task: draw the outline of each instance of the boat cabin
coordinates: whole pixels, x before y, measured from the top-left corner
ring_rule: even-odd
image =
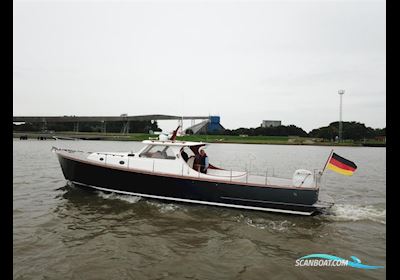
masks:
[[[90,154],[87,159],[109,165],[123,166],[129,168],[161,173],[168,173],[178,175],[195,176],[199,176],[199,171],[194,169],[194,160],[196,155],[199,154],[199,149],[206,146],[208,144],[200,142],[178,141],[145,140],[141,143],[147,144],[142,149],[135,153],[106,153],[98,152]],[[218,168],[210,164],[208,168],[217,170]]]
[[[111,153],[99,152],[91,153],[87,158],[87,160],[112,167],[125,168],[135,171],[149,172],[159,174],[197,178],[222,181],[246,183],[260,185],[271,185],[307,187],[316,188],[315,176],[312,176],[311,171],[306,174],[295,174],[292,179],[286,179],[266,176],[252,175],[245,171],[238,171],[228,170],[217,167],[210,163],[206,173],[202,173],[194,163],[195,157],[199,153],[199,149],[207,146],[208,144],[201,142],[179,141],[146,140],[141,142],[147,144],[136,153]]]

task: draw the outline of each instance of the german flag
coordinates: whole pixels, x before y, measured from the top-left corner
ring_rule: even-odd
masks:
[[[340,156],[335,153],[332,153],[332,155],[328,163],[327,167],[332,170],[338,173],[345,175],[351,176],[357,168],[356,164],[355,163],[344,158]]]

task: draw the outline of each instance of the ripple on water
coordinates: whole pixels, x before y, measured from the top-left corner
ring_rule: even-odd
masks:
[[[244,224],[248,226],[263,230],[270,230],[276,232],[284,232],[291,228],[295,226],[295,224],[294,223],[287,220],[272,220],[260,218],[253,218],[247,217],[241,214],[239,216],[235,216],[234,219],[236,222]]]
[[[102,198],[107,199],[118,200],[130,203],[130,204],[134,204],[140,201],[142,198],[138,196],[126,195],[122,194],[110,193],[105,193],[101,191],[97,191],[98,196]],[[158,202],[151,200],[145,200],[145,202],[149,205],[154,207],[158,209],[161,213],[174,212],[177,210],[181,210],[184,211],[184,208],[178,205],[170,203]]]
[[[178,210],[180,211],[184,211],[184,208],[179,206],[179,205],[168,203],[162,203],[150,201],[146,201],[147,204],[153,206],[154,206],[162,213],[174,212]]]
[[[331,220],[336,221],[355,221],[368,220],[382,224],[386,224],[386,209],[379,209],[374,206],[370,205],[364,206],[360,205],[344,204],[335,204],[329,212],[322,216]]]
[[[99,196],[105,199],[119,200],[133,204],[136,203],[141,200],[141,197],[129,195],[124,195],[113,193],[105,193],[101,191],[97,191],[98,196]]]

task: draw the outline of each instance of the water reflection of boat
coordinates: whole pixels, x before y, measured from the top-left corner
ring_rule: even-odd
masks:
[[[198,142],[145,140],[143,148],[135,153],[124,152],[118,153],[99,152],[87,153],[80,151],[52,148],[57,155],[65,178],[76,185],[106,191],[164,200],[246,209],[278,212],[295,214],[310,215],[332,206],[332,202],[319,201],[320,173],[300,169],[296,171],[291,179],[287,179],[268,176],[252,175],[247,172],[226,170],[210,164],[205,174],[194,169],[194,157],[199,154],[199,150],[209,144]],[[190,155],[186,162],[182,156],[183,151]]]

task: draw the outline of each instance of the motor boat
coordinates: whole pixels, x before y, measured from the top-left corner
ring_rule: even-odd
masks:
[[[322,172],[316,170],[313,172],[302,169],[295,170],[293,177],[289,179],[270,176],[253,175],[246,171],[233,171],[218,167],[210,163],[205,173],[196,167],[195,160],[201,150],[210,144],[201,142],[178,141],[174,139],[152,140],[145,140],[141,142],[146,145],[137,152],[86,152],[52,147],[57,156],[65,179],[75,185],[102,191],[119,193],[160,200],[237,208],[242,209],[265,211],[304,215],[310,215],[324,211],[332,206],[334,202],[319,200],[319,192]]]

